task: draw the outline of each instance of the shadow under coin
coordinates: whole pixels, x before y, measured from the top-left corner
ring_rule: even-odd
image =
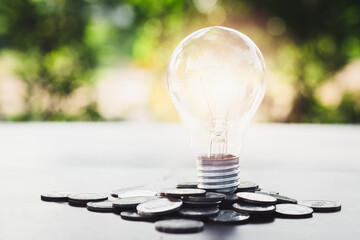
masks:
[[[232,238],[232,234],[233,234],[236,232],[237,226],[242,226],[243,224],[238,225],[236,224],[222,224],[210,223],[206,223],[204,232],[206,235],[206,239],[208,240],[212,240],[210,239],[216,240],[220,239],[224,240],[228,237],[230,239]],[[241,239],[238,232],[236,234],[236,238],[239,239]]]
[[[252,224],[262,224],[271,223],[275,221],[275,217],[274,216],[264,217],[255,217],[251,216],[249,220],[249,223]]]

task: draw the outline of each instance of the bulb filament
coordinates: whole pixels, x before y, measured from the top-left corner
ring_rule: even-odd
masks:
[[[213,159],[211,158],[219,159],[223,158],[228,155],[227,150],[228,152],[228,145],[227,147],[228,139],[228,129],[229,121],[221,119],[211,120],[210,125],[211,132],[210,135],[210,140],[209,147],[208,158]]]

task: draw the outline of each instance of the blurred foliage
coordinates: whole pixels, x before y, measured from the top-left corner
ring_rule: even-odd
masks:
[[[89,19],[88,4],[83,1],[60,1],[13,0],[11,1],[0,1],[0,45],[2,49],[11,49],[15,51],[20,63],[17,67],[16,72],[26,84],[27,88],[26,101],[26,110],[24,115],[15,117],[15,119],[24,120],[66,120],[73,117],[64,115],[58,105],[59,99],[70,95],[75,89],[91,80],[93,69],[97,64],[97,60],[95,52],[84,43],[85,39],[85,32]],[[32,102],[31,97],[35,88],[39,88],[49,93],[50,101],[49,107],[43,111],[37,110]],[[98,120],[98,116],[91,113],[88,117],[82,118]],[[82,115],[90,113],[86,110]]]
[[[360,123],[359,99],[354,95],[346,93],[340,105],[336,108],[328,108],[315,99],[314,91],[322,82],[327,80],[337,71],[353,59],[360,57],[360,6],[359,1],[353,0],[338,1],[336,0],[313,0],[293,1],[271,0],[266,1],[256,0],[246,1],[253,4],[254,8],[258,8],[270,14],[276,15],[286,21],[287,29],[297,49],[295,49],[301,53],[297,55],[296,64],[297,68],[295,72],[297,79],[295,83],[296,89],[298,89],[293,107],[288,117],[287,121],[292,122],[307,122],[328,123],[332,122],[339,123],[354,122]]]
[[[0,51],[10,51],[18,60],[14,71],[26,85],[25,108],[22,114],[14,116],[2,116],[0,111],[0,118],[20,121],[41,120],[68,121],[79,120],[103,120],[96,102],[92,99],[75,114],[68,114],[63,103],[79,88],[92,85],[98,77],[98,69],[120,62],[135,64],[142,67],[151,69],[157,75],[157,83],[161,82],[171,53],[177,44],[188,34],[200,28],[216,24],[237,28],[241,25],[254,30],[246,32],[263,49],[274,47],[276,57],[269,62],[279,67],[281,72],[293,76],[288,78],[295,90],[295,97],[289,113],[282,120],[271,116],[268,121],[301,122],[352,123],[360,122],[359,93],[346,92],[338,106],[325,106],[316,96],[315,91],[321,84],[332,79],[333,75],[351,61],[360,57],[360,6],[357,0],[312,0],[291,1],[277,0],[209,1],[155,0],[0,0]],[[47,96],[46,104],[41,105],[36,97],[39,92]],[[154,87],[155,95],[158,87]]]

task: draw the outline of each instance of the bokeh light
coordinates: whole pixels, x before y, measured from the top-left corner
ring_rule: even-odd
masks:
[[[215,0],[150,0],[13,0],[0,2],[0,120],[7,121],[97,121],[101,120],[178,121],[179,117],[172,104],[165,85],[165,73],[171,53],[185,36],[204,27],[219,25],[236,29],[250,37],[260,48],[265,58],[268,75],[268,89],[255,121],[270,122],[356,123],[360,122],[360,5],[350,0],[339,1],[333,0],[304,1],[254,0],[231,1]]]

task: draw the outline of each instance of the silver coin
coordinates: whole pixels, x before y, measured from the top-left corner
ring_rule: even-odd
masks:
[[[164,189],[162,189],[158,191],[157,195],[160,196],[164,197],[165,196],[165,192],[168,188]]]
[[[120,189],[112,190],[110,193],[111,196],[118,198],[118,194],[121,193],[132,190],[139,189],[141,189],[147,186],[145,185],[139,185],[137,186],[125,187]]]
[[[266,194],[268,195],[273,194],[279,194],[279,192],[277,191],[265,189],[257,189],[255,192],[255,193]]]
[[[275,195],[269,195],[274,197],[276,198],[278,203],[291,203],[296,204],[297,202],[297,200],[289,197],[277,194]]]
[[[284,196],[274,192],[266,192],[258,191],[260,192],[255,192],[255,193],[267,195],[274,197],[277,199],[277,203],[291,203],[296,204],[297,202],[297,200],[286,196]]]
[[[176,187],[177,188],[195,188],[196,190],[198,183],[199,182],[181,182],[177,184]]]
[[[87,207],[87,202],[89,201],[78,201],[69,199],[68,202],[68,203],[70,206],[81,207]]]
[[[120,214],[121,218],[126,220],[139,221],[153,221],[157,219],[157,217],[156,216],[148,215],[140,215],[134,210],[130,211],[122,211]]]
[[[149,190],[139,189],[134,189],[136,190],[131,190],[120,192],[118,194],[118,198],[138,197],[152,197],[157,195],[157,192]]]
[[[151,196],[141,196],[139,197],[133,197],[121,198],[114,201],[112,201],[112,206],[116,208],[134,208],[138,205],[145,202],[156,199],[158,198]]]
[[[111,201],[115,201],[119,199],[118,197],[114,197],[111,195],[108,196],[108,201],[113,202]]]
[[[108,197],[107,194],[95,193],[76,193],[78,194],[73,194],[69,195],[68,200],[69,205],[77,207],[87,207],[87,203],[90,202],[95,202],[107,200]]]
[[[240,181],[240,182],[236,191],[234,192],[253,192],[259,188],[259,185],[253,182],[249,181]]]
[[[258,204],[271,205],[276,203],[277,201],[277,199],[271,196],[267,195],[249,192],[238,192],[237,194],[236,192],[236,197],[241,201],[247,202],[249,203]]]
[[[209,217],[217,215],[219,212],[219,208],[217,207],[192,207],[190,208],[183,208],[178,211],[179,215],[180,215],[184,217],[196,218],[203,217]]]
[[[278,204],[275,206],[276,208],[275,210],[278,216],[282,217],[291,218],[302,218],[311,217],[313,212],[313,209],[309,207],[296,204],[289,204],[285,203],[283,204]]]
[[[107,194],[99,193],[75,193],[77,194],[72,194],[68,196],[69,200],[80,201],[88,201],[86,202],[93,201],[103,201],[107,199],[108,197],[108,195]]]
[[[239,213],[232,210],[220,210],[218,215],[214,217],[209,218],[210,221],[218,223],[231,224],[239,224],[246,223],[249,219],[249,215],[246,213]]]
[[[303,205],[309,207],[311,207],[314,211],[315,212],[333,212],[340,211],[341,209],[341,204],[338,203],[333,201],[323,200],[307,200],[299,202],[299,205]]]
[[[193,233],[202,231],[204,227],[204,223],[200,221],[195,220],[183,219],[170,219],[168,220],[163,220],[155,222],[155,229],[161,232],[172,233]]]
[[[48,193],[41,194],[41,200],[46,201],[63,202],[67,202],[68,200],[68,196],[72,194],[71,192],[46,192]]]
[[[250,214],[260,214],[273,213],[275,210],[275,206],[273,205],[263,205],[259,206],[245,203],[234,203],[233,206],[233,210],[237,212],[242,212]]]
[[[183,203],[190,206],[196,206],[200,207],[203,206],[201,207],[210,206],[215,206],[221,203],[221,201],[211,201],[207,202],[201,201],[193,201],[183,200]]]
[[[103,201],[99,202],[88,202],[87,204],[87,208],[89,211],[100,212],[114,212],[115,209],[113,208],[112,203],[113,202],[107,201]]]
[[[191,196],[201,196],[205,195],[206,191],[202,189],[198,189],[182,188],[178,189],[176,188],[174,189],[168,189],[164,192],[166,196],[174,197]]]
[[[139,204],[136,209],[140,215],[160,215],[169,213],[174,212],[180,209],[183,203],[180,199],[168,198],[161,198],[153,200],[152,200]]]
[[[225,194],[220,193],[206,192],[207,193],[203,196],[192,196],[184,197],[184,200],[199,202],[201,202],[222,201],[224,198],[225,200]]]

